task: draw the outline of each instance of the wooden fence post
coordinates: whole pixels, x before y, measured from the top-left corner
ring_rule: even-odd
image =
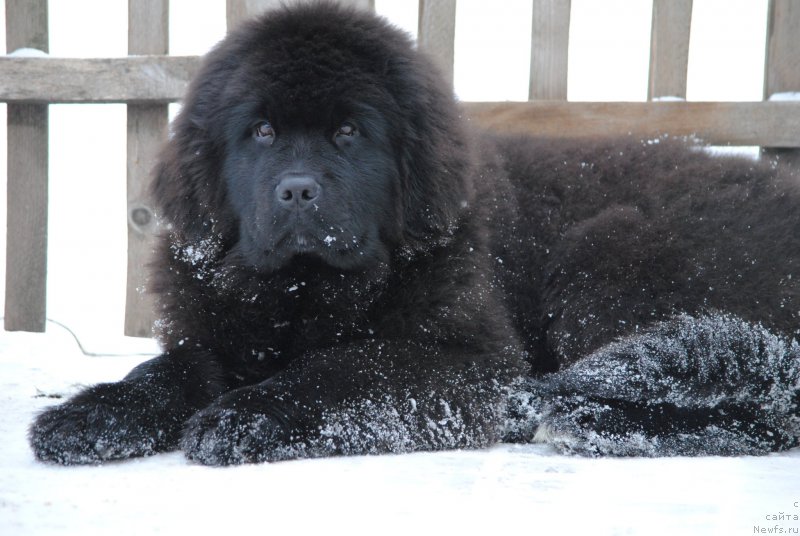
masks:
[[[155,241],[156,221],[152,201],[148,195],[152,172],[160,146],[166,138],[168,119],[168,104],[127,104],[127,184],[128,218],[128,251],[125,326],[124,333],[129,336],[147,337],[152,336],[152,327],[155,316],[153,296],[146,292],[147,280],[147,265],[151,257]],[[128,11],[128,51],[130,55],[143,54],[165,55],[168,51],[168,0],[129,0]]]
[[[48,104],[7,104],[7,146],[8,150],[7,177],[7,234],[6,257],[5,308],[4,328],[10,331],[20,330],[38,332],[45,332],[46,312],[48,178]],[[8,52],[25,47],[48,51],[48,21],[47,0],[6,0],[6,43]]]
[[[529,100],[567,100],[568,54],[571,0],[534,0],[532,14],[531,54],[529,92]]]
[[[253,17],[268,9],[278,7],[285,3],[280,0],[226,0],[226,14],[227,28],[229,31],[234,28],[243,21]]]
[[[663,97],[677,97],[685,99],[686,95],[689,43],[693,0],[653,0],[648,96],[648,100]]]
[[[338,0],[344,5],[348,5],[356,8],[365,10],[374,11],[375,7],[375,0]]]
[[[764,96],[765,100],[769,99],[773,94],[781,92],[800,92],[800,3],[796,0],[769,0],[767,42],[765,64],[765,75]],[[780,161],[800,169],[800,150],[794,149],[770,148],[763,151],[766,157],[777,157]],[[800,123],[800,116],[794,119]]]
[[[420,0],[419,4],[418,27],[418,44],[419,48],[428,52],[436,61],[444,76],[452,87],[453,84],[455,23],[456,17],[456,0]]]

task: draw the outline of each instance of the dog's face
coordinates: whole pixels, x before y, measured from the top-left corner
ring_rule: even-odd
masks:
[[[239,223],[239,239],[234,251],[249,265],[263,271],[277,270],[299,255],[315,257],[336,268],[351,269],[386,261],[400,233],[401,217],[399,171],[389,138],[390,124],[377,108],[364,104],[295,102],[292,106],[281,102],[280,95],[238,104],[224,119],[224,145],[222,171],[230,203]]]
[[[279,269],[297,257],[313,257],[339,269],[361,269],[387,260],[402,233],[401,172],[399,168],[397,132],[404,130],[396,101],[383,79],[388,63],[382,54],[347,41],[349,33],[329,30],[325,35],[316,30],[322,26],[311,24],[288,33],[264,32],[238,58],[240,65],[225,84],[222,101],[233,104],[214,117],[208,129],[222,153],[221,171],[229,202],[238,221],[239,238],[233,252],[248,265],[267,272]]]
[[[223,242],[225,258],[267,274],[287,266],[295,259],[312,258],[340,270],[366,270],[388,261],[400,245],[423,249],[450,229],[471,195],[467,145],[450,91],[407,37],[388,25],[352,11],[344,18],[334,5],[327,7],[342,23],[333,27],[317,10],[290,15],[280,11],[247,25],[227,38],[210,56],[191,88],[174,128],[174,136],[162,159],[154,189],[164,216],[176,231],[177,240],[196,244],[212,234]]]

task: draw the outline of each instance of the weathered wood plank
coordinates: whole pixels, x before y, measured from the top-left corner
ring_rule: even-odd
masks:
[[[88,59],[66,58],[26,58],[6,57],[0,58],[0,102],[49,103],[121,102],[164,103],[177,101],[182,97],[189,82],[199,67],[200,57],[188,57],[130,56],[125,58],[94,58]]]
[[[132,55],[158,55],[167,54],[169,43],[169,0],[128,0],[128,53]]]
[[[455,25],[456,13],[456,0],[420,0],[419,7],[418,46],[429,54],[437,63],[447,81],[452,85],[453,81]]]
[[[800,2],[793,0],[770,0],[768,16],[767,45],[765,63],[765,75],[764,98],[769,99],[773,94],[783,92],[800,92]],[[767,157],[776,157],[781,161],[800,168],[800,150],[771,149],[764,152]],[[800,117],[795,116],[795,121],[800,123]]]
[[[9,105],[7,110],[8,128],[7,221],[5,301],[5,329],[39,332],[45,331],[46,305],[47,238],[48,171],[48,107],[44,105]]]
[[[649,100],[661,97],[686,97],[687,74],[692,8],[693,0],[653,0],[648,96]]]
[[[568,54],[571,0],[533,0],[532,21],[529,100],[567,100]]]
[[[800,147],[800,102],[605,102],[599,103],[540,101],[525,102],[479,103],[463,103],[467,116],[477,123],[500,132],[528,133],[533,135],[566,138],[630,135],[641,138],[648,138],[664,134],[679,136],[695,135],[708,143],[723,145],[755,145],[779,147]]]
[[[167,137],[168,117],[165,105],[128,105],[127,132],[127,193],[128,249],[125,319],[125,334],[129,336],[146,337],[152,336],[152,326],[155,319],[154,301],[153,296],[146,292],[148,285],[148,264],[152,256],[157,228],[153,202],[149,195],[149,187],[152,177],[152,172],[160,146]]]
[[[342,4],[351,6],[356,8],[370,11],[374,11],[375,7],[375,0],[337,0]]]
[[[7,108],[7,233],[6,256],[5,307],[4,328],[10,331],[18,330],[40,332],[45,331],[46,313],[47,232],[48,188],[48,105],[9,104]],[[6,46],[9,52],[26,46],[48,52],[48,33],[47,0],[6,0]]]
[[[48,102],[51,90],[53,102],[166,102],[178,100],[199,65],[199,59],[195,57],[176,58],[133,57],[95,60],[27,59],[0,59],[0,101],[21,102]],[[720,103],[714,110],[715,121],[704,129],[713,139],[725,143],[733,143],[745,138],[750,145],[781,146],[775,142],[790,143],[787,147],[796,147],[799,141],[790,139],[797,121],[790,116],[782,116],[783,111],[760,103]],[[540,101],[536,112],[539,116],[550,114],[566,114],[573,119],[572,125],[564,125],[563,135],[579,135],[584,126],[580,116],[588,111],[596,121],[598,110],[611,109],[627,118],[643,112],[649,121],[663,114],[663,105],[680,103],[590,103],[574,102],[566,104]],[[17,83],[17,96],[4,93],[3,86],[8,84],[3,75],[11,70],[3,69],[7,62],[21,62],[26,65],[57,63],[62,71],[56,78],[47,68],[36,67],[35,72],[45,79],[51,75],[51,82],[45,86],[53,89],[36,89],[36,85]],[[184,74],[177,76],[148,78],[148,83],[143,83],[141,71],[155,65],[163,72],[162,66],[182,64],[179,70]],[[751,130],[748,124],[736,125],[744,117],[750,117],[762,124],[779,130],[768,132],[762,141],[752,134],[741,135]],[[677,125],[679,131],[685,132],[697,124],[688,112],[670,119],[670,125]],[[113,83],[114,88],[110,90],[92,79],[87,73],[104,77]],[[509,121],[509,128],[520,122],[525,123],[525,118],[515,118],[504,110],[503,121]],[[514,109],[515,104],[486,103],[491,110],[494,106],[510,106]],[[102,65],[108,65],[118,76],[109,75]],[[689,106],[714,106],[709,103],[685,103]],[[35,73],[20,78],[30,81],[37,79]],[[725,113],[733,114],[728,122],[721,121]],[[60,87],[53,78],[66,80]],[[789,125],[785,134],[780,131],[783,124]],[[735,137],[726,140],[726,134],[737,133]],[[23,99],[19,98],[18,91],[26,91]],[[690,121],[689,126],[680,126],[681,121]],[[607,120],[613,123],[615,117],[611,116]],[[76,66],[71,72],[69,64]],[[537,128],[531,124],[526,128]],[[560,134],[560,126],[555,133]]]
[[[770,0],[769,6],[766,59],[765,66],[765,85],[764,95],[767,100],[775,92],[800,91],[800,3],[795,0]]]
[[[20,48],[34,48],[45,52],[49,51],[48,13],[46,0],[5,0],[6,14],[6,48],[9,53]]]
[[[242,22],[258,15],[269,9],[275,8],[285,4],[286,2],[282,0],[226,0],[226,15],[227,29],[230,30],[234,28]]]
[[[129,104],[127,111],[127,170],[128,248],[125,321],[124,331],[127,336],[152,337],[152,328],[155,317],[153,296],[146,292],[148,276],[148,266],[155,244],[156,221],[153,203],[149,195],[153,167],[160,147],[166,137],[168,117],[168,104]],[[168,0],[129,0],[129,24],[128,47],[129,54],[166,54],[168,50]]]

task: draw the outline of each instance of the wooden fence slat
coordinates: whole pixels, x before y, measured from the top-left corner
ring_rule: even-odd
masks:
[[[9,53],[20,48],[33,48],[45,52],[49,52],[48,12],[46,0],[5,0],[6,12],[6,48]]]
[[[767,45],[766,49],[764,98],[767,99],[775,93],[784,92],[800,92],[800,2],[793,0],[770,0],[768,18]],[[800,150],[770,149],[764,151],[766,157],[778,157],[781,161],[795,166],[800,170]],[[800,117],[795,116],[795,122],[800,122]]]
[[[571,0],[534,0],[532,14],[531,55],[529,93],[529,100],[567,100],[568,54]]]
[[[342,4],[351,6],[360,9],[371,11],[375,11],[375,0],[339,0]]]
[[[152,337],[152,328],[155,317],[153,296],[145,291],[147,286],[147,265],[152,255],[155,243],[156,221],[152,201],[149,196],[149,188],[152,178],[152,171],[160,146],[166,138],[169,107],[165,104],[129,104],[127,111],[127,195],[128,217],[128,247],[125,322],[124,331],[127,336]],[[168,0],[129,0],[129,17],[128,54],[168,54]]]
[[[261,13],[269,9],[275,8],[285,4],[285,0],[226,0],[226,13],[227,29],[230,30],[234,28],[240,23]]]
[[[45,331],[46,305],[48,172],[48,107],[44,105],[9,105],[7,110],[8,128],[7,221],[5,303],[5,329],[9,331],[18,330],[40,332]]]
[[[169,37],[169,0],[128,0],[128,54],[135,55],[145,54],[150,55],[164,55],[168,53]]]
[[[800,102],[599,102],[589,103],[579,102],[531,101],[527,102],[482,103],[464,103],[467,116],[481,125],[502,132],[528,133],[533,135],[560,138],[619,136],[631,135],[638,138],[647,139],[664,134],[679,136],[695,135],[708,143],[720,145],[757,145],[779,147],[800,147]]]
[[[98,66],[114,61],[118,67],[115,85],[120,88],[142,86],[142,71],[154,65],[170,64],[174,60],[180,62],[182,75],[168,78],[156,77],[148,79],[146,96],[121,89],[113,95],[98,85],[86,79],[85,88],[75,89],[72,94],[63,89],[56,102],[123,102],[152,103],[176,101],[181,97],[189,81],[199,65],[199,58],[178,58],[133,57],[104,60],[75,60],[80,67],[71,72],[62,72],[59,77],[77,82],[87,70],[85,62],[91,62],[98,73],[103,70]],[[736,144],[738,140],[746,140],[746,144],[773,147],[800,147],[800,139],[790,140],[790,133],[796,133],[782,110],[761,102],[734,103],[722,103],[710,113],[713,121],[705,128],[709,138],[725,144]],[[668,127],[675,126],[683,133],[697,125],[689,113],[672,119],[658,110],[672,110],[670,102],[651,102],[647,108],[649,121],[658,121],[651,126],[653,131],[665,132]],[[581,116],[587,109],[591,115],[607,107],[611,103],[590,103],[572,102],[571,123],[560,125],[556,130],[555,135],[572,136],[579,135],[584,127]],[[767,132],[763,140],[753,135],[741,135],[748,130],[748,125],[735,125],[733,121],[724,121],[722,114],[729,110],[735,120],[745,117],[752,118],[759,125],[772,125],[773,131]],[[55,59],[5,60],[0,57],[0,101],[22,102],[3,93],[3,66],[5,61],[22,61],[25,66],[41,62],[55,67],[55,62],[68,61]],[[559,102],[538,101],[537,113],[541,116],[556,116],[565,113]],[[639,112],[641,103],[614,103],[615,108],[625,119]],[[526,119],[505,116],[505,120],[510,122],[508,128],[518,128],[515,124]],[[550,125],[529,125],[533,132],[547,131]],[[35,94],[36,102],[42,102],[46,96],[45,91]],[[41,72],[44,78],[49,70],[36,67],[34,72]],[[21,78],[28,80],[34,79],[32,74]],[[59,63],[64,70],[70,63]],[[707,106],[712,103],[692,103]],[[682,121],[689,121],[689,125],[682,125]],[[491,110],[496,105],[487,103]]]
[[[455,25],[456,15],[456,0],[419,0],[418,35],[417,41],[419,48],[425,51],[433,57],[445,78],[453,86]]]
[[[38,332],[45,332],[46,310],[48,168],[48,106],[44,104],[9,104],[7,108],[7,233],[6,256],[5,307],[4,328],[10,331],[20,330]],[[47,0],[6,0],[6,45],[8,51],[29,47],[48,52],[48,31]]]
[[[769,7],[767,41],[765,68],[765,99],[769,98],[771,94],[778,92],[793,91],[800,91],[800,4],[795,0],[770,0]]]
[[[689,46],[693,0],[653,0],[648,98],[650,100],[661,97],[677,97],[686,99],[686,92]]]
[[[152,337],[152,326],[155,319],[154,299],[147,291],[148,262],[151,258],[155,243],[156,223],[152,201],[149,196],[149,188],[152,170],[160,147],[167,136],[168,116],[165,104],[148,105],[139,104],[128,106],[127,123],[127,193],[128,249],[125,317],[125,334],[129,336],[144,337]]]
[[[188,82],[196,72],[200,64],[200,57],[186,57],[132,56],[121,58],[30,58],[0,57],[0,102],[49,103],[99,103],[120,102],[165,103],[177,101],[183,96]]]

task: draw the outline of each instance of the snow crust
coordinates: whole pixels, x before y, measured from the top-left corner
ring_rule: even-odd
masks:
[[[656,97],[651,100],[654,102],[684,102],[687,100],[683,97],[677,96],[659,96],[661,97]]]
[[[226,468],[208,468],[189,463],[180,452],[100,466],[64,467],[36,463],[26,442],[26,429],[35,413],[75,393],[82,385],[119,379],[146,356],[86,357],[79,353],[70,335],[54,327],[45,335],[2,332],[0,342],[0,535],[106,535],[250,533],[398,534],[585,534],[602,535],[645,534],[754,534],[754,528],[783,528],[785,534],[800,530],[800,481],[800,449],[761,457],[735,457],[594,459],[559,455],[552,447],[541,445],[502,445],[482,450],[316,459]],[[134,341],[130,345],[96,349],[115,353],[139,350]]]
[[[768,100],[771,101],[800,101],[800,92],[779,92],[771,94]]]
[[[762,327],[726,315],[717,314],[697,318],[685,315],[657,324],[641,333],[628,336],[598,350],[567,369],[538,379],[525,380],[512,398],[509,438],[525,441],[532,433],[534,440],[551,443],[563,451],[585,455],[660,456],[718,454],[762,454],[796,444],[800,431],[798,396],[800,392],[800,343],[779,338]]]
[[[7,57],[27,58],[40,57],[49,57],[48,53],[39,49],[23,47],[24,48],[19,48],[7,54]]]

